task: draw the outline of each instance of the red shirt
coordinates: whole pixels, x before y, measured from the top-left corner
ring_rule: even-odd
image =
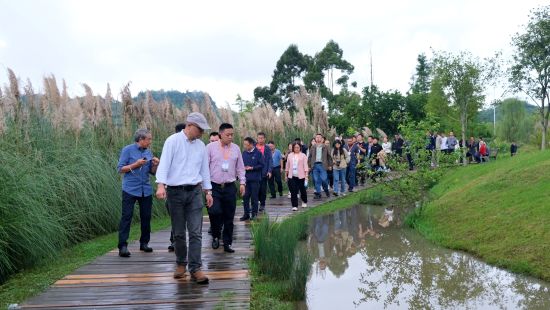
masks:
[[[256,147],[262,154],[263,155],[264,155],[265,145],[259,146],[261,145],[256,145]]]

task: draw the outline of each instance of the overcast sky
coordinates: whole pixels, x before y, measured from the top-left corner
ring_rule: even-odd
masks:
[[[504,1],[474,0],[452,1],[431,0],[419,1],[394,0],[378,1],[234,1],[54,1],[0,0],[0,85],[7,83],[6,68],[11,68],[24,80],[29,77],[37,90],[41,89],[41,77],[52,72],[58,79],[66,78],[71,96],[84,94],[80,83],[88,83],[96,93],[104,94],[108,82],[116,93],[127,82],[132,81],[132,93],[148,89],[202,90],[210,93],[219,106],[234,102],[237,94],[251,100],[255,86],[268,84],[276,62],[289,44],[295,43],[303,53],[314,55],[332,38],[344,50],[344,57],[356,67],[351,80],[357,81],[360,88],[370,83],[369,50],[372,46],[374,83],[383,89],[396,89],[406,93],[416,64],[417,55],[423,52],[429,54],[430,49],[453,51],[468,50],[480,57],[492,56],[498,49],[510,54],[510,37],[527,22],[530,9],[548,3],[541,0]]]

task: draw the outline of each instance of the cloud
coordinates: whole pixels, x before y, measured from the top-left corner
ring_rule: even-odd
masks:
[[[0,13],[0,61],[3,67],[10,67],[23,78],[29,77],[38,86],[42,76],[51,73],[64,78],[75,93],[81,92],[80,83],[85,82],[102,92],[108,81],[115,90],[131,80],[133,91],[159,88],[185,90],[199,89],[210,93],[218,103],[233,102],[238,92],[244,98],[251,98],[254,87],[268,84],[278,58],[291,43],[297,44],[302,52],[312,55],[321,50],[330,39],[334,39],[344,51],[344,57],[357,68],[352,77],[361,87],[370,84],[370,52],[372,48],[375,83],[383,89],[407,91],[418,53],[429,53],[431,48],[450,51],[469,50],[482,57],[490,56],[498,49],[509,49],[510,36],[526,22],[529,9],[546,2],[541,0],[529,0],[503,3],[495,0],[481,1],[467,0],[459,2],[428,0],[421,1],[389,0],[382,2],[348,1],[305,1],[285,0],[269,2],[247,1],[159,1],[74,1],[64,0],[41,2],[27,0],[15,1],[0,0],[2,9]],[[0,84],[6,83],[5,75],[0,74]]]

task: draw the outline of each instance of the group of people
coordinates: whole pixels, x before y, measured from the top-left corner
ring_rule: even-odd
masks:
[[[298,210],[299,199],[303,208],[307,207],[307,188],[310,175],[313,180],[315,199],[320,199],[323,192],[329,198],[329,186],[333,188],[333,195],[338,196],[353,191],[356,186],[367,181],[356,173],[360,164],[366,164],[373,169],[387,170],[385,159],[391,153],[402,154],[403,141],[398,135],[393,146],[387,139],[380,145],[376,137],[369,136],[365,142],[362,133],[348,138],[337,138],[331,143],[321,134],[317,134],[308,147],[298,138],[289,144],[286,152],[281,152],[272,140],[266,143],[266,133],[259,132],[255,138],[247,137],[243,140],[243,151],[233,142],[234,132],[233,125],[226,123],[221,124],[217,132],[210,133],[208,146],[200,140],[205,130],[211,130],[203,114],[195,112],[188,115],[186,123],[177,125],[175,133],[168,137],[164,143],[160,159],[155,157],[150,149],[153,136],[148,129],[138,129],[135,134],[134,143],[122,148],[117,170],[123,175],[122,188],[122,213],[119,228],[119,257],[131,257],[127,242],[135,203],[139,204],[141,224],[140,250],[148,253],[154,251],[149,245],[153,188],[150,182],[150,175],[155,175],[157,184],[156,197],[166,201],[172,224],[169,251],[175,251],[177,266],[173,277],[178,279],[185,277],[188,269],[192,280],[201,284],[208,283],[209,279],[201,269],[202,219],[202,209],[206,203],[211,224],[212,248],[218,249],[222,239],[224,252],[233,253],[232,242],[237,199],[239,194],[243,197],[244,214],[240,221],[254,220],[265,209],[268,187],[271,198],[283,197],[283,182],[287,183],[293,211]]]

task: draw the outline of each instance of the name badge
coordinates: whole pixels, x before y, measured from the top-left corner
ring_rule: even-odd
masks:
[[[227,172],[229,169],[229,165],[228,161],[223,161],[221,167],[223,172]]]

